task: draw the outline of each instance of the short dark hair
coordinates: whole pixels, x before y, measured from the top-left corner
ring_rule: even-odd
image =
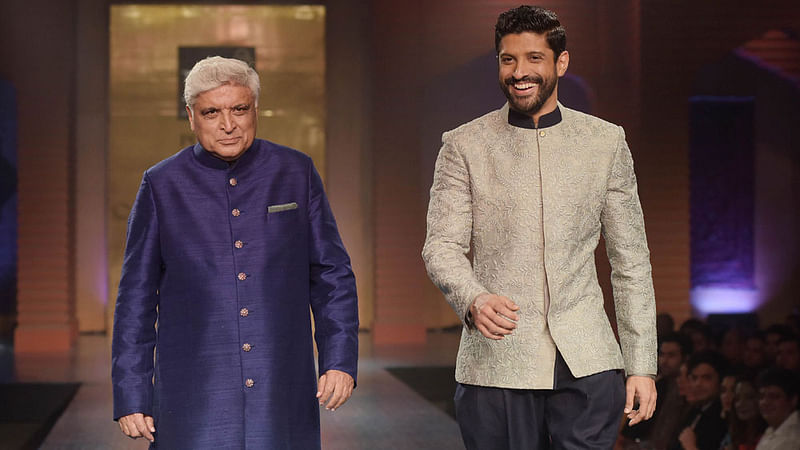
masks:
[[[495,29],[495,47],[498,54],[501,39],[508,34],[517,34],[525,32],[531,32],[545,35],[548,45],[553,51],[556,60],[566,48],[566,31],[561,25],[555,12],[536,6],[523,5],[499,14]]]
[[[771,386],[775,386],[783,390],[789,399],[798,395],[798,387],[795,373],[788,370],[774,367],[765,370],[759,374],[757,381],[757,386],[759,389]]]
[[[692,352],[692,342],[685,336],[677,332],[671,332],[661,337],[659,345],[659,351],[662,345],[666,342],[672,342],[676,343],[680,346],[683,358],[687,358]]]
[[[707,364],[713,368],[716,371],[720,381],[728,372],[728,362],[721,354],[713,350],[705,350],[693,354],[689,359],[687,365],[689,374],[700,364]]]

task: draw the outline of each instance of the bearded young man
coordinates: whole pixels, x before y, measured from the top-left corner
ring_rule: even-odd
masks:
[[[495,30],[500,86],[509,102],[503,107],[444,134],[431,191],[423,259],[432,281],[439,287],[464,324],[456,369],[456,414],[467,449],[612,448],[623,411],[632,425],[652,417],[656,401],[656,316],[649,255],[631,155],[621,127],[565,107],[558,102],[558,80],[567,70],[566,34],[555,13],[542,8],[522,6],[499,15]],[[606,316],[602,292],[597,280],[593,254],[603,232],[611,266],[621,350]]]

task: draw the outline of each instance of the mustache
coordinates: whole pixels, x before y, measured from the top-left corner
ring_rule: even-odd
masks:
[[[507,77],[504,81],[505,84],[510,86],[519,82],[530,82],[539,84],[543,84],[543,78],[537,75],[533,76],[526,75],[526,76],[520,78],[516,78],[512,76]]]

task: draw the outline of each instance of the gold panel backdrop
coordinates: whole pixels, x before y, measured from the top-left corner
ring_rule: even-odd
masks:
[[[110,300],[115,301],[122,262],[128,215],[145,169],[195,142],[187,120],[178,117],[177,103],[179,96],[178,47],[251,47],[255,49],[255,67],[261,77],[258,136],[303,151],[312,157],[321,176],[325,179],[325,6],[189,6],[113,5],[110,11],[110,144],[108,160],[108,256]]]

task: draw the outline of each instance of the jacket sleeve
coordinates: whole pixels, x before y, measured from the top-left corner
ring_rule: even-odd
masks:
[[[358,335],[359,324],[356,285],[349,257],[343,244],[320,178],[309,159],[309,198],[308,209],[310,229],[310,297],[315,326],[315,338],[318,350],[318,362],[320,375],[331,369],[343,371],[351,375],[355,381],[357,377]]]
[[[638,195],[632,157],[625,139],[624,131],[620,126],[618,143],[611,165],[605,203],[601,216],[602,228],[611,269],[611,279],[617,319],[618,331],[627,375],[655,375],[657,370],[656,317],[655,301],[649,256],[642,209]]]
[[[471,263],[467,257],[470,247],[473,220],[472,211],[472,199],[469,170],[463,156],[446,133],[443,137],[443,144],[436,162],[427,216],[427,234],[422,254],[428,274],[433,283],[440,289],[463,323],[467,324],[467,314],[469,307],[476,296],[488,292],[475,276]]]
[[[154,353],[156,338],[156,328],[158,293],[162,263],[160,250],[159,229],[153,191],[146,171],[129,217],[126,247],[115,310],[112,346],[112,376],[114,407],[114,419],[137,412],[152,416]]]

